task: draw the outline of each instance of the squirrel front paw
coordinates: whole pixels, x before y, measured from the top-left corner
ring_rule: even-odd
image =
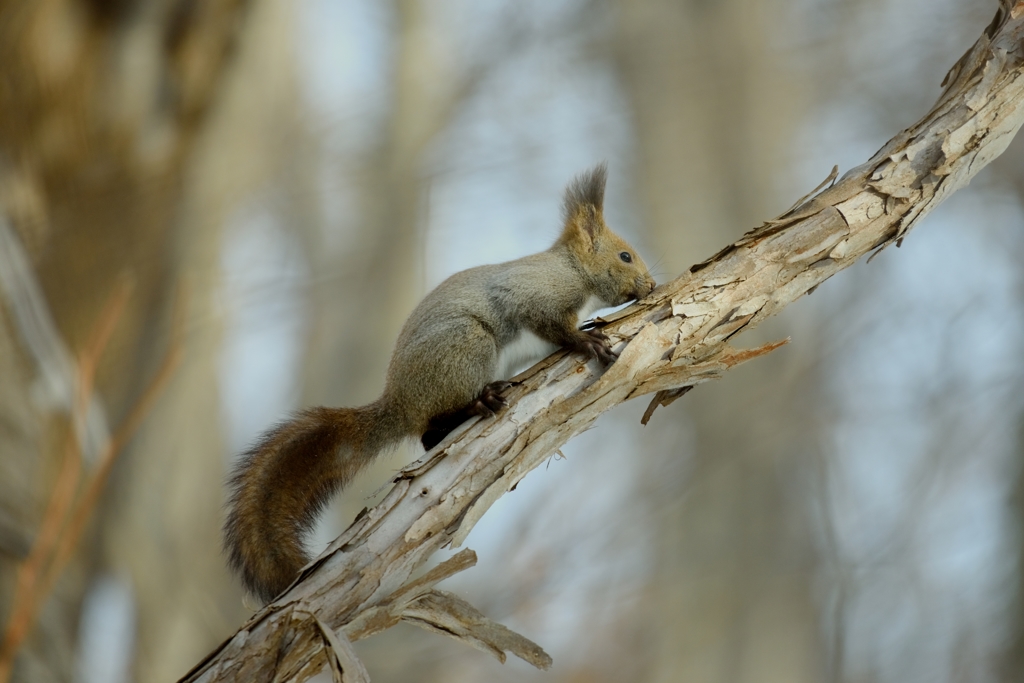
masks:
[[[598,329],[583,330],[577,344],[576,349],[590,355],[606,365],[613,363],[617,359],[618,354],[612,350],[612,345],[609,337]]]

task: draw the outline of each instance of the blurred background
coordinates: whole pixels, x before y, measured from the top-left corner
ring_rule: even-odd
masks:
[[[993,18],[996,0],[434,0],[1,0],[0,28],[0,620],[11,613],[18,567],[30,550],[60,476],[75,390],[72,359],[84,351],[114,292],[131,281],[131,294],[97,370],[96,402],[78,433],[86,476],[98,467],[94,448],[135,406],[171,345],[174,301],[184,302],[181,363],[114,466],[79,544],[19,651],[13,681],[175,681],[256,608],[227,571],[220,548],[224,477],[234,458],[257,434],[301,405],[358,405],[376,397],[398,327],[421,296],[453,271],[544,250],[558,233],[561,189],[574,174],[603,159],[611,164],[606,216],[665,281],[786,208],[838,166],[844,173],[930,109],[946,72]],[[1006,154],[927,219],[902,246],[843,272],[739,343],[793,336],[792,344],[686,396],[640,427],[645,401],[612,411],[497,504],[467,539],[480,564],[443,585],[548,649],[556,664],[540,673],[404,624],[356,645],[374,681],[925,682],[1024,681],[1024,399],[1015,387],[1024,377],[1024,141],[1016,140]],[[378,463],[327,514],[315,540],[319,551],[417,450],[410,448]]]

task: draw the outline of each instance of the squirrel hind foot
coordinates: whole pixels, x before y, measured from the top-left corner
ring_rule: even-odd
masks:
[[[485,417],[491,417],[508,405],[506,399],[500,394],[516,384],[505,380],[499,380],[485,385],[480,394],[468,405],[456,411],[436,416],[430,420],[427,429],[421,436],[421,442],[427,452],[435,447],[460,425],[467,420],[476,416]]]
[[[490,417],[508,405],[506,399],[500,394],[512,386],[510,382],[502,380],[489,383],[485,386],[476,400],[466,408],[471,414],[480,415],[484,417]]]

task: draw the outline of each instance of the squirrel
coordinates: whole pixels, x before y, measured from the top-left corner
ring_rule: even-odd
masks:
[[[240,459],[229,480],[230,496],[224,534],[229,563],[252,593],[267,602],[286,589],[309,560],[302,542],[331,496],[383,451],[405,439],[418,437],[428,451],[461,423],[473,416],[491,417],[507,404],[501,393],[513,384],[505,380],[515,371],[561,347],[581,351],[607,365],[617,358],[606,335],[598,330],[580,330],[577,326],[597,309],[644,298],[656,285],[636,250],[606,226],[602,213],[607,170],[603,163],[576,177],[564,191],[562,232],[551,249],[508,262],[476,267],[451,275],[417,305],[402,328],[389,364],[383,394],[374,402],[358,408],[315,407],[303,411],[265,433]]]

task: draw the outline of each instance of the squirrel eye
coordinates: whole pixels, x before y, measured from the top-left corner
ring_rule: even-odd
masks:
[[[624,251],[619,254],[620,258],[623,262],[628,263],[632,263],[632,258],[629,252]]]

